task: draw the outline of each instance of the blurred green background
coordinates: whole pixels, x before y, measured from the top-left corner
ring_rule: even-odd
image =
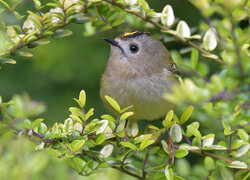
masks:
[[[107,112],[102,103],[99,96],[100,80],[102,74],[109,56],[109,45],[100,38],[105,37],[113,38],[122,33],[115,30],[106,31],[90,37],[83,37],[83,30],[84,28],[82,24],[72,24],[67,27],[73,31],[73,35],[62,39],[50,39],[51,43],[47,45],[39,46],[33,49],[24,48],[23,50],[35,55],[31,58],[26,58],[16,57],[17,65],[4,65],[0,71],[0,94],[5,102],[10,100],[13,95],[25,92],[29,94],[32,99],[44,102],[47,107],[47,111],[39,117],[45,118],[45,124],[51,124],[55,122],[62,122],[68,117],[69,113],[68,108],[76,105],[72,98],[78,96],[80,90],[84,89],[87,94],[87,109],[91,107],[95,108],[95,117],[99,118],[101,114]],[[2,174],[0,169],[0,177],[7,177],[11,179],[19,178],[20,179],[41,179],[45,178],[54,179],[83,179],[79,176],[63,162],[65,161],[49,158],[46,152],[35,153],[34,144],[22,139],[14,138],[13,141],[9,142],[8,147],[4,146],[4,141],[0,147],[0,155],[3,155],[0,161],[0,168],[5,167],[7,174]],[[172,4],[176,16],[186,21],[191,26],[197,26],[201,20],[201,15],[187,0],[148,0],[150,6],[158,12],[161,12],[163,8],[166,4]],[[91,176],[92,179],[100,178],[104,179],[104,175],[109,180],[112,175],[112,179],[128,179],[128,176],[121,177],[120,173],[109,170],[95,176]],[[23,1],[17,10],[25,15],[27,10],[33,9],[28,1]],[[178,49],[183,46],[179,42],[166,45],[169,50]],[[4,17],[10,24],[17,24],[11,15]],[[41,167],[34,168],[34,166],[38,161]],[[25,168],[20,168],[26,165]]]

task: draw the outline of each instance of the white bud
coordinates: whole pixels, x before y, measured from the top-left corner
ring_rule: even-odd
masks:
[[[215,29],[210,28],[205,34],[203,40],[203,45],[205,49],[211,51],[215,49],[217,45],[216,34],[216,33]]]
[[[36,146],[35,149],[36,151],[44,149],[44,147],[45,143],[43,142],[42,142]]]
[[[187,23],[186,22],[181,20],[182,21],[178,21],[180,22],[178,23],[176,31],[177,31],[177,34],[183,37],[189,37],[191,34],[190,29]]]
[[[74,125],[74,130],[79,131],[77,132],[82,132],[82,128],[83,128],[81,124],[78,122]]]
[[[138,134],[139,130],[138,126],[137,121],[133,120],[129,120],[128,122],[127,129],[126,127],[128,135],[134,137]]]
[[[210,146],[212,145],[214,141],[214,137],[210,137],[212,138],[207,138],[203,140],[203,147]]]
[[[112,154],[114,147],[114,146],[110,144],[105,146],[104,146],[100,152],[100,157],[102,158],[106,158],[110,156]]]
[[[73,7],[69,8],[70,9],[74,9],[76,13],[77,12],[80,12],[83,8],[83,6],[79,5],[72,5],[81,1],[79,0],[65,0],[64,3],[64,7],[65,9],[71,6]],[[59,0],[59,1],[62,5],[63,1],[63,0]]]
[[[28,33],[28,34],[32,32],[33,31],[38,31],[38,29],[35,25],[35,24],[31,19],[31,18],[36,19],[34,16],[30,15],[29,15],[25,21],[23,25],[23,29],[27,29],[26,33]]]
[[[104,132],[108,125],[108,120],[105,119],[100,121],[99,120],[98,124],[102,124],[102,125],[96,132],[96,134],[100,134],[100,133]]]
[[[137,2],[137,0],[125,0],[125,3],[130,6],[132,6],[136,4]]]
[[[172,8],[172,6],[168,5],[166,5],[163,10],[161,14],[161,22],[163,25],[170,26],[174,23],[175,15],[174,17],[174,12]]]
[[[61,19],[60,19],[53,14],[55,13],[59,13],[63,14],[63,10],[61,8],[57,7],[50,9],[49,13],[51,14],[52,18],[52,19],[51,23],[56,24],[60,23],[61,21]]]
[[[178,143],[179,142],[182,140],[182,134],[180,126],[177,124],[175,124],[171,126],[170,133],[173,139],[173,141]]]

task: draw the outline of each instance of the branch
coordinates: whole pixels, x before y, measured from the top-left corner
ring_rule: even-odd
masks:
[[[215,159],[222,160],[228,163],[232,163],[232,160],[228,158],[226,158],[222,156],[211,153],[205,151],[199,150],[187,150],[190,152],[203,156],[207,156],[211,157]],[[247,170],[250,171],[250,168],[246,167],[248,168],[242,168]]]
[[[187,150],[190,152],[203,156],[209,156],[215,159],[223,160],[224,161],[228,163],[229,163],[233,162],[229,159],[222,156],[211,153],[205,151],[199,150]]]
[[[42,13],[41,12],[38,8],[37,9],[33,0],[29,0],[33,7],[34,7],[41,17],[43,17]]]
[[[118,7],[124,10],[129,13],[134,15],[147,22],[150,23],[156,27],[164,31],[164,32],[169,34],[175,37],[182,42],[189,45],[193,47],[199,51],[207,56],[212,56],[213,54],[203,49],[198,45],[192,42],[187,39],[186,39],[181,36],[180,36],[173,31],[166,27],[158,23],[153,21],[153,20],[147,18],[140,14],[136,12],[131,11],[127,6],[123,5],[111,0],[103,0],[106,2],[113,5]],[[221,64],[225,64],[224,63],[221,59],[217,58],[211,58]]]
[[[146,164],[148,160],[150,148],[148,145],[147,150],[146,157],[145,158],[143,166],[143,170],[142,175],[145,180],[146,177],[146,171],[145,173]]]
[[[116,169],[129,175],[139,179],[144,180],[144,178],[138,175],[124,169],[120,167],[114,166],[111,167],[115,169]]]

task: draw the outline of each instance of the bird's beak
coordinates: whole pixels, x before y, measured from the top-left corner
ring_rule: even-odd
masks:
[[[101,38],[106,41],[110,44],[119,48],[119,50],[120,48],[123,54],[124,51],[121,47],[116,40],[107,38]]]
[[[112,39],[106,38],[101,38],[106,41],[110,44],[116,46],[118,46],[118,42]]]

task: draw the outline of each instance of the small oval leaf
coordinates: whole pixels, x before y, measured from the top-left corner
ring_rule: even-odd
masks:
[[[180,20],[177,26],[177,29],[176,30],[178,35],[184,37],[190,37],[191,34],[190,29],[186,22],[181,20],[181,22]]]
[[[173,9],[171,5],[166,5],[163,10],[161,14],[161,23],[166,26],[171,26],[174,22],[175,18]]]
[[[211,51],[215,49],[217,45],[216,34],[216,33],[215,29],[210,28],[205,34],[203,40],[203,45],[205,49]]]

